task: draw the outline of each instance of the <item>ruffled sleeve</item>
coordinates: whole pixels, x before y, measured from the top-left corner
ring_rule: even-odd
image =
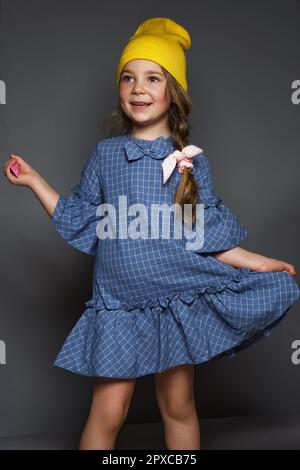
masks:
[[[103,195],[101,181],[101,176],[99,170],[99,151],[97,145],[90,154],[82,170],[80,182],[71,188],[72,195],[66,196],[60,195],[52,216],[52,224],[63,239],[69,244],[80,251],[95,257],[98,240],[96,229],[97,223],[101,218],[96,214],[98,205],[102,203],[103,199]]]
[[[198,196],[198,203],[204,204],[204,228],[203,245],[201,249],[192,250],[201,253],[205,253],[221,251],[231,249],[238,245],[240,241],[244,239],[248,234],[245,226],[239,221],[237,217],[222,201],[215,193],[212,174],[209,162],[204,152],[193,158],[193,174],[198,184],[199,191]]]

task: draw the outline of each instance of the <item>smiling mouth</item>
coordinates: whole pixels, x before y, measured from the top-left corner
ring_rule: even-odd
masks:
[[[130,103],[130,105],[133,109],[142,110],[143,110],[149,107],[152,103],[148,103],[140,104]]]

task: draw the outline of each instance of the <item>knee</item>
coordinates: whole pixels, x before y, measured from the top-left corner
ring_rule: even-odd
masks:
[[[161,414],[163,419],[170,419],[178,421],[183,421],[191,416],[195,411],[195,407],[193,402],[188,402],[180,400],[172,401],[167,402],[169,403],[160,404],[159,406]]]
[[[95,416],[92,416],[92,419],[97,422],[97,425],[108,430],[116,430],[120,428],[123,424],[126,418],[127,412],[125,407],[114,404],[110,406],[112,407],[107,407]]]

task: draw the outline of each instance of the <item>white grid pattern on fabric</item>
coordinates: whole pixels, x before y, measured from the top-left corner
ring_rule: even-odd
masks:
[[[95,257],[92,299],[86,302],[87,307],[69,334],[53,364],[82,375],[130,378],[163,371],[180,364],[197,364],[228,355],[232,355],[270,333],[300,296],[300,289],[291,275],[285,272],[259,272],[244,268],[234,268],[216,259],[213,253],[235,247],[248,233],[235,215],[215,193],[210,166],[204,151],[193,158],[194,166],[193,173],[199,187],[199,202],[204,204],[204,245],[200,250],[185,250],[185,238],[179,239],[98,239],[96,229],[100,218],[96,213],[98,205],[104,202],[118,207],[120,194],[127,196],[128,207],[140,203],[150,208],[151,204],[172,204],[181,175],[177,170],[173,172],[166,185],[162,183],[162,160],[175,149],[173,139],[160,137],[152,141],[134,138],[128,135],[101,140],[92,151],[84,167],[79,185],[73,187],[71,196],[60,196],[53,215],[53,225],[64,240],[77,249]]]

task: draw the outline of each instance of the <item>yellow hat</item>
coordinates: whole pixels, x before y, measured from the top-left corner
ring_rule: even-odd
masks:
[[[135,59],[147,59],[155,62],[164,67],[179,83],[187,92],[186,69],[186,60],[184,50],[190,49],[191,43],[191,39],[187,30],[174,21],[168,18],[159,17],[146,20],[140,25],[123,50],[120,59],[117,70],[117,86],[119,86],[119,80],[123,66],[128,62]]]

